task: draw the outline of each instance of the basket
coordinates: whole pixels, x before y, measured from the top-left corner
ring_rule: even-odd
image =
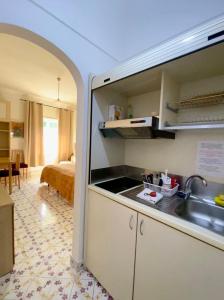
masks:
[[[169,197],[171,197],[177,193],[179,186],[179,184],[178,184],[172,189],[170,189],[166,187],[156,185],[145,182],[144,183],[144,188],[148,188],[152,190],[153,191],[160,193],[164,196]]]

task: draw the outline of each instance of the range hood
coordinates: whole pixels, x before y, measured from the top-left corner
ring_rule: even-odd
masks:
[[[144,118],[139,118],[119,120],[103,122],[100,121],[99,128],[102,133],[104,137],[112,138],[114,137],[126,139],[147,139],[162,138],[175,139],[175,133],[167,131],[160,130],[158,129],[159,121],[158,117],[142,117]]]

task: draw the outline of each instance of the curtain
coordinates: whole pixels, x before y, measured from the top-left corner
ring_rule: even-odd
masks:
[[[26,102],[25,117],[25,124],[24,128],[25,134],[25,161],[32,167],[43,165],[44,161],[43,144],[43,105],[33,102],[28,101]]]
[[[59,109],[59,149],[58,153],[59,161],[68,160],[70,157],[72,153],[72,145],[71,134],[72,124],[71,126],[72,120],[71,111],[64,109]]]

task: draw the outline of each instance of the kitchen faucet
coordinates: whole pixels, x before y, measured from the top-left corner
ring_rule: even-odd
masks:
[[[192,189],[191,191],[191,186],[194,179],[196,178],[200,179],[204,186],[207,187],[207,183],[206,179],[199,175],[193,175],[189,177],[188,177],[185,183],[184,188],[184,198],[185,200],[189,199],[189,198],[191,195]]]

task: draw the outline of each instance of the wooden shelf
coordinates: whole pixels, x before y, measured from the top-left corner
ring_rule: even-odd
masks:
[[[0,162],[3,161],[9,160],[10,154],[10,122],[0,122]]]
[[[1,157],[0,155],[0,166],[1,168],[1,164],[9,164],[10,162],[10,158],[5,156]]]
[[[0,131],[9,131],[10,129],[10,124],[11,123],[7,122],[0,121]]]

